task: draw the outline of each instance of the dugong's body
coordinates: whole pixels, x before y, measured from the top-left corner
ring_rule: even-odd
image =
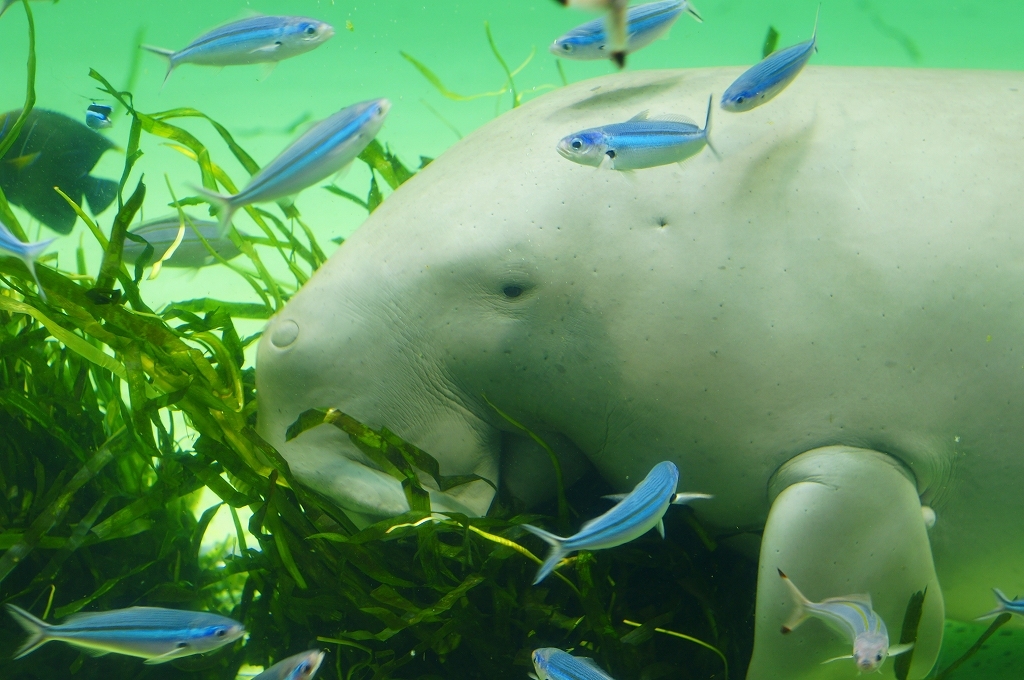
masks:
[[[683,164],[640,170],[632,178],[570,163],[554,152],[558,139],[576,130],[624,120],[643,110],[701,117],[709,94],[720,95],[739,69],[620,74],[563,88],[505,115],[459,143],[389,198],[269,325],[258,352],[259,429],[289,460],[298,477],[356,513],[380,516],[406,509],[398,482],[379,472],[332,428],[319,428],[285,444],[284,430],[305,408],[334,406],[374,425],[384,424],[437,456],[444,474],[506,475],[512,485],[551,469],[508,435],[483,395],[517,419],[561,442],[570,462],[580,452],[614,486],[627,490],[661,459],[678,463],[683,489],[716,495],[695,509],[704,520],[724,528],[763,529],[752,680],[853,677],[852,663],[819,663],[850,648],[813,621],[784,637],[778,632],[792,605],[776,571],[782,568],[812,600],[867,591],[896,637],[910,593],[929,587],[911,677],[924,677],[938,653],[943,615],[968,620],[991,609],[991,587],[1024,593],[1024,78],[1021,74],[810,67],[782,96],[747,114],[715,112],[710,136],[722,159],[705,153]],[[485,512],[491,489],[479,482],[434,497],[435,507]]]

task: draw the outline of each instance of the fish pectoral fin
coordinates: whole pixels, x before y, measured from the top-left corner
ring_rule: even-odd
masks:
[[[15,170],[20,171],[27,167],[31,166],[40,156],[42,152],[37,152],[24,155],[4,161],[14,166]]]
[[[269,61],[261,64],[260,75],[260,81],[264,80],[269,77],[276,67],[279,61]]]
[[[664,521],[660,519],[656,527],[658,532],[663,540],[666,537],[665,532]]]
[[[626,498],[628,494],[623,493],[619,494],[611,494],[602,496],[602,498],[615,501],[620,502]]]
[[[874,613],[892,630],[901,630],[911,597],[928,588],[922,606],[915,651],[907,678],[922,678],[935,664],[944,631],[944,605],[925,524],[921,518],[921,502],[916,484],[898,460],[880,452],[847,446],[829,446],[800,453],[781,466],[768,483],[770,508],[761,543],[757,585],[754,645],[747,680],[824,677],[816,670],[826,654],[814,651],[820,631],[817,626],[805,626],[780,636],[779,631],[793,610],[791,586],[777,574],[780,566],[807,597],[815,598],[805,613],[836,624],[853,638],[864,626],[865,599],[847,595],[851,590],[871,593]],[[858,605],[846,613],[824,601],[846,595],[843,601]]]
[[[82,648],[84,652],[90,656],[95,657],[101,657],[111,653],[107,650],[91,648]]]
[[[831,658],[821,662],[822,665],[842,660],[853,659],[853,654],[844,655]]]
[[[342,179],[347,175],[351,168],[354,163],[350,162],[338,170],[333,177],[333,181],[336,183]]]
[[[188,653],[188,649],[176,647],[170,651],[158,656],[146,659],[143,664],[150,665],[158,665],[175,659]]]
[[[888,652],[888,656],[896,656],[905,653],[909,651],[914,647],[914,643],[912,642],[910,643],[900,644],[898,645],[890,646]]]
[[[282,42],[274,42],[267,45],[255,48],[249,52],[252,54],[261,53],[274,53],[280,50],[282,46]]]

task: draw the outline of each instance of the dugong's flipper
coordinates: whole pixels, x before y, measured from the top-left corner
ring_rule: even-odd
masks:
[[[821,665],[824,660],[851,653],[851,643],[819,622],[811,621],[784,636],[780,629],[794,609],[793,599],[777,572],[781,568],[813,600],[863,593],[871,594],[874,609],[887,624],[891,646],[898,644],[907,604],[913,593],[928,587],[909,679],[923,678],[934,664],[941,642],[944,608],[917,489],[910,473],[894,458],[874,451],[841,446],[811,450],[789,461],[772,478],[769,490],[773,501],[763,537],[759,562],[754,651],[746,680],[820,680],[855,677],[856,671],[852,661]],[[893,660],[887,660],[881,669],[884,678],[894,678]]]

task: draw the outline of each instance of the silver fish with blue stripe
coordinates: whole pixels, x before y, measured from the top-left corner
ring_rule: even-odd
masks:
[[[564,538],[530,525],[521,525],[524,529],[546,541],[552,548],[536,575],[534,585],[543,580],[567,554],[580,550],[595,550],[615,547],[636,539],[656,527],[664,538],[663,516],[671,504],[684,504],[696,499],[707,499],[712,497],[702,493],[676,493],[679,476],[678,466],[668,460],[655,465],[645,478],[629,494],[620,494],[605,497],[618,501],[609,511],[585,523],[575,535]]]
[[[627,37],[624,52],[628,54],[638,51],[665,35],[678,18],[684,11],[689,13],[698,21],[703,21],[696,10],[685,0],[661,0],[632,7],[627,12]],[[597,19],[576,27],[554,41],[548,50],[554,55],[562,58],[574,60],[595,60],[606,59],[611,56],[605,19]]]
[[[213,264],[218,261],[207,249],[197,235],[197,230],[215,251],[225,260],[230,260],[240,255],[241,251],[229,237],[221,233],[220,225],[215,221],[192,219],[190,224],[186,222],[181,242],[170,257],[163,262],[163,266],[182,268],[200,268]],[[147,243],[153,246],[154,250],[151,262],[161,259],[177,238],[180,224],[178,214],[174,214],[146,222],[130,230],[131,234],[144,238]],[[146,244],[126,239],[124,243],[123,256],[124,261],[134,265],[144,252]]]
[[[168,68],[165,81],[180,64],[191,64],[213,66],[247,65],[261,63],[275,63],[307,52],[319,46],[334,35],[334,29],[330,24],[314,19],[295,16],[256,16],[229,23],[205,33],[180,50],[176,51],[143,44],[144,49],[168,59]]]
[[[532,659],[536,673],[535,677],[539,680],[614,680],[589,657],[577,657],[557,648],[541,648],[533,651]]]
[[[378,133],[391,106],[387,99],[376,99],[352,105],[316,124],[252,177],[246,187],[235,195],[222,195],[197,187],[200,193],[213,203],[221,207],[220,222],[223,234],[237,210],[249,204],[275,201],[295,195],[304,189],[340,171],[356,158]]]
[[[310,650],[288,657],[277,663],[256,676],[251,680],[308,680],[314,676],[322,663],[325,653],[320,650]]]
[[[15,605],[6,604],[8,612],[30,635],[13,658],[23,657],[50,641],[61,641],[85,650],[95,656],[113,653],[144,658],[146,664],[160,664],[174,659],[215,650],[242,637],[245,632],[243,625],[231,619],[216,614],[149,607],[138,607],[94,613],[80,613],[68,617],[65,623],[57,625],[47,623]]]
[[[38,278],[35,267],[35,262],[52,243],[55,239],[48,239],[37,242],[22,242],[0,222],[0,254],[7,253],[21,260],[28,269],[36,283],[41,299],[46,302],[45,292]]]
[[[721,100],[721,108],[732,112],[745,112],[763,104],[775,97],[794,80],[817,50],[816,42],[817,16],[812,37],[807,41],[774,52],[746,71],[734,81],[724,93]]]
[[[712,103],[709,99],[704,129],[684,117],[666,115],[658,118],[649,118],[646,110],[628,121],[584,130],[564,137],[557,145],[557,152],[568,160],[579,164],[622,171],[629,171],[681,162],[697,154],[706,146],[714,150],[710,144],[709,137]]]
[[[1000,590],[994,587],[993,592],[996,598],[997,604],[996,608],[975,620],[985,619],[1006,612],[1019,615],[1024,616],[1024,599],[1020,598],[1009,598]]]
[[[796,605],[793,613],[783,625],[781,632],[786,635],[811,617],[818,618],[835,630],[849,638],[853,648],[852,654],[828,659],[824,663],[845,659],[854,659],[859,672],[865,673],[877,671],[887,658],[907,652],[913,647],[913,643],[890,646],[887,629],[883,619],[873,609],[870,595],[862,594],[830,598],[817,602],[810,601],[796,586],[780,568],[778,573],[788,587]]]
[[[609,45],[606,57],[611,59],[619,68],[625,67],[627,39],[627,8],[630,0],[555,0],[564,6],[595,10],[607,10],[605,25]]]

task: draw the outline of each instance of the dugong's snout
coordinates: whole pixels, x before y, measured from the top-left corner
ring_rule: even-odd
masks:
[[[400,482],[369,459],[342,431],[326,424],[309,430],[286,442],[286,430],[309,408],[336,408],[374,428],[385,427],[440,459],[441,475],[476,474],[497,483],[499,435],[492,427],[461,408],[437,388],[438,375],[422,351],[409,351],[401,334],[394,332],[395,319],[376,314],[380,307],[368,306],[354,311],[343,303],[324,305],[324,291],[313,284],[294,298],[285,310],[270,320],[260,341],[257,358],[258,432],[283,454],[299,481],[332,499],[359,519],[373,520],[406,512],[409,507]],[[422,472],[420,481],[430,494],[432,510],[484,515],[493,497],[493,488],[482,480],[441,491],[433,478]],[[327,297],[338,302],[336,294]]]

